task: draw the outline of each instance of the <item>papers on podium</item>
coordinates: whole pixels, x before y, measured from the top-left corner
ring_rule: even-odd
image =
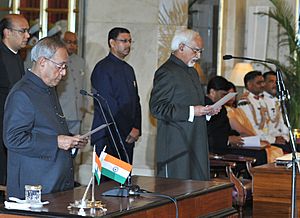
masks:
[[[237,95],[237,92],[232,93],[231,91],[230,93],[229,93],[222,98],[218,101],[212,105],[211,105],[214,110],[215,110],[223,105],[236,95]]]
[[[83,135],[82,135],[78,138],[85,138],[95,133],[96,132],[101,131],[99,130],[103,129],[108,126],[112,124],[113,123],[109,123],[107,124],[103,124],[92,130],[88,132]]]

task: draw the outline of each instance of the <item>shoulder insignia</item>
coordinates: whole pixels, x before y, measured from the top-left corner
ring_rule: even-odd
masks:
[[[238,106],[242,106],[252,104],[247,100],[241,100],[238,102]]]

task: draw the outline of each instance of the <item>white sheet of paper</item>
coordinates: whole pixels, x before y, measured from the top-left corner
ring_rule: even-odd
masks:
[[[237,95],[237,92],[232,93],[231,91],[230,93],[229,93],[222,98],[218,101],[212,105],[212,106],[214,110],[222,106],[223,105],[232,98],[236,95]]]
[[[260,144],[260,137],[258,136],[250,136],[248,137],[242,137],[242,138],[244,141],[244,143],[243,147],[258,147],[262,146]]]
[[[107,124],[103,124],[92,130],[88,132],[83,135],[82,135],[78,138],[85,138],[91,135],[96,132],[97,132],[106,127],[112,124],[113,123],[109,123]]]

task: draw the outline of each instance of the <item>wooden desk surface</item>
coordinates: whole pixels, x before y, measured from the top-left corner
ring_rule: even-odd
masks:
[[[292,170],[288,169],[284,166],[277,166],[273,163],[255,167],[253,169],[254,178],[253,176],[253,213],[254,217],[265,217],[267,213],[269,217],[286,217],[290,216],[291,206],[291,195],[292,189],[291,185],[292,181]],[[297,184],[296,188],[297,196],[298,214],[300,214],[300,178],[298,170],[297,172]]]
[[[138,184],[141,188],[145,190],[170,196],[177,199],[179,211],[179,217],[196,217],[211,214],[220,215],[233,214],[234,210],[232,207],[232,184],[228,182],[200,181],[190,180],[180,180],[151,177],[137,176],[132,177],[133,184]],[[114,182],[107,182],[95,187],[95,199],[100,200],[105,204],[108,211],[104,215],[100,210],[95,213],[91,211],[86,211],[87,216],[92,215],[110,217],[120,216],[129,217],[155,217],[155,215],[160,214],[160,217],[175,217],[175,206],[170,200],[156,196],[148,196],[122,197],[111,197],[101,196],[101,193],[110,189],[118,184]],[[51,203],[43,208],[46,211],[39,211],[39,216],[56,216],[61,217],[76,216],[79,210],[66,210],[69,203],[81,199],[86,187],[78,187],[73,190],[45,195],[41,196],[43,201],[47,200]],[[22,214],[26,213],[28,216],[37,214],[30,211],[26,212],[23,211],[7,210],[2,207],[0,213],[7,213]],[[90,195],[87,196],[90,200]]]

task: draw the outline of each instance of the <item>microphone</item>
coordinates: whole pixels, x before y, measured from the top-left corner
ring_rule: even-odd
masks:
[[[101,111],[101,113],[104,119],[106,125],[107,125],[109,132],[110,135],[113,142],[113,144],[117,153],[119,159],[121,159],[121,155],[120,154],[119,149],[118,149],[115,141],[110,127],[106,116],[103,109],[102,105],[98,98],[94,96],[95,95],[88,92],[85,90],[81,89],[80,92],[81,95],[92,97],[94,99],[95,99],[98,104]]]
[[[266,63],[274,65],[276,68],[276,96],[278,97],[279,101],[282,101],[286,99],[290,99],[290,96],[287,89],[285,87],[283,80],[282,72],[277,64],[271,61],[257,59],[253,58],[245,57],[240,57],[229,55],[224,55],[223,58],[223,60],[237,59],[243,60],[247,60],[257,62]]]
[[[246,57],[241,57],[229,55],[224,55],[223,58],[223,60],[237,59],[246,60],[258,62],[267,63],[275,65],[277,68],[277,66],[274,62],[270,61],[257,59]]]
[[[108,110],[110,117],[113,123],[117,134],[119,139],[119,143],[121,144],[123,152],[124,152],[127,164],[128,163],[130,163],[129,156],[127,152],[121,136],[119,132],[119,130],[117,126],[113,115],[110,107],[106,99],[95,90],[96,92],[97,93],[93,93],[93,95],[99,97],[105,102],[107,110]]]
[[[116,131],[117,135],[119,139],[119,144],[120,142],[123,151],[125,155],[126,161],[126,162],[130,164],[130,162],[129,157],[122,139],[120,134],[110,107],[106,99],[97,92],[92,94],[87,92],[86,90],[81,89],[80,92],[81,95],[89,96],[95,99],[97,102],[100,108],[102,114],[104,118],[106,124],[108,125],[109,133],[113,142],[114,147],[117,152],[119,159],[123,160],[122,159],[120,153],[114,138],[111,130],[108,123],[107,118],[105,114],[102,106],[101,103],[97,97],[101,98],[105,103],[111,119]],[[130,173],[127,179],[128,186],[129,188],[128,195],[136,195],[136,192],[132,192],[131,188],[132,186],[131,180],[131,176]],[[120,194],[119,192],[118,195]]]

